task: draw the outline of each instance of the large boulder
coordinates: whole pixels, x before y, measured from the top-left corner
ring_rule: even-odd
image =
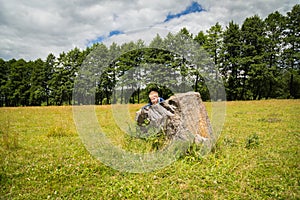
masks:
[[[182,93],[176,94],[172,96],[168,99],[164,101],[159,104],[153,105],[147,108],[144,108],[137,112],[136,119],[140,128],[140,130],[146,134],[151,130],[155,132],[161,131],[165,134],[171,139],[177,140],[181,140],[198,143],[204,143],[209,146],[215,139],[213,133],[206,109],[202,101],[199,93],[195,92],[188,92],[186,93]]]

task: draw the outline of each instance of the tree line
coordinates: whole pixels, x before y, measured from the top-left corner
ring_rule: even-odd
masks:
[[[186,28],[182,28],[177,34],[170,33],[164,38],[157,34],[147,46],[141,39],[119,45],[113,42],[109,47],[100,42],[83,50],[76,47],[68,52],[63,52],[57,57],[50,53],[44,61],[40,58],[33,61],[26,61],[22,59],[13,59],[6,61],[0,58],[0,106],[29,106],[52,105],[69,105],[75,103],[86,103],[83,98],[87,93],[83,87],[81,93],[82,97],[74,101],[72,95],[77,76],[86,76],[100,74],[100,77],[94,76],[93,85],[95,83],[93,101],[97,104],[109,104],[114,102],[139,103],[146,99],[148,90],[157,87],[165,98],[173,92],[161,82],[157,83],[154,77],[147,77],[149,85],[138,85],[136,81],[126,81],[127,86],[120,84],[122,77],[126,76],[128,80],[134,80],[158,66],[157,71],[163,66],[172,69],[173,73],[163,72],[156,76],[169,77],[168,81],[177,74],[184,78],[190,76],[194,78],[189,86],[195,91],[199,92],[204,100],[210,100],[210,92],[207,87],[207,79],[195,69],[195,65],[188,58],[166,50],[167,45],[181,46],[182,35],[191,40],[207,53],[210,60],[219,72],[225,87],[227,100],[250,100],[276,98],[300,98],[300,5],[296,4],[285,16],[276,11],[268,15],[264,20],[257,15],[246,18],[240,26],[232,21],[224,28],[218,22],[205,32],[201,31],[196,35],[191,34]],[[96,53],[100,56],[102,61],[93,58],[93,65],[104,70],[96,72],[92,70],[83,72],[82,68],[87,65],[87,61]],[[125,73],[133,67],[146,66],[144,72],[136,71],[132,74]],[[116,86],[121,87],[119,96],[113,92]],[[211,65],[203,61],[197,65]],[[133,87],[130,91],[128,84]]]

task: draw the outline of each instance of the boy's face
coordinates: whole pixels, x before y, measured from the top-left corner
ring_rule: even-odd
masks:
[[[158,102],[158,95],[154,94],[150,96],[151,103],[153,104],[157,104]]]

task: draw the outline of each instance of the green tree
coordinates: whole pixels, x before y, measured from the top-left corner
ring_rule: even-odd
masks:
[[[8,100],[8,106],[20,106],[20,105],[24,106],[29,105],[29,95],[30,81],[33,62],[31,62],[31,61],[27,63],[24,59],[19,59],[19,60],[11,62],[9,71],[8,80],[5,87],[8,94],[7,98]]]
[[[33,106],[39,106],[44,102],[42,101],[46,101],[46,91],[43,84],[45,79],[44,66],[44,62],[40,59],[38,59],[32,63],[32,69],[30,81],[30,85],[29,94],[30,92],[29,100],[29,104]]]
[[[219,76],[219,69],[221,69],[221,52],[223,44],[223,32],[222,27],[218,22],[208,30],[207,31],[207,36],[205,44],[203,46],[205,50],[206,50],[213,61],[214,65],[215,66],[210,66],[211,70],[212,75],[211,73],[209,76],[214,76],[214,80],[217,80]],[[216,84],[214,87],[214,91],[210,90],[211,96],[215,98],[214,100],[221,98],[222,94],[220,93],[219,95],[219,86],[217,85],[221,84],[214,81],[212,83],[212,84]]]
[[[201,31],[197,34],[198,35],[194,37],[194,40],[201,46],[203,46],[207,41],[207,37],[203,31]]]
[[[101,99],[99,103],[99,99],[104,98],[101,91],[97,88],[99,84],[99,80],[105,64],[107,60],[107,50],[106,46],[102,44],[97,43],[92,46],[87,48],[81,53],[81,57],[82,63],[80,67],[76,73],[76,82],[74,82],[73,99],[73,104],[94,104],[94,103],[98,104],[103,101]],[[101,94],[101,96],[98,95]]]
[[[107,47],[103,44],[101,43],[96,46],[92,53],[95,57],[94,61],[94,65],[96,66],[95,70],[93,73],[95,77],[97,82],[96,99],[96,104],[97,104],[103,105],[103,101],[106,97],[106,104],[110,104],[110,99],[113,91],[112,90],[114,86],[113,85],[114,79],[110,76],[114,74],[114,69],[109,68],[108,69],[110,60],[109,59],[109,51]]]
[[[241,91],[240,76],[240,72],[241,72],[240,68],[241,46],[241,32],[238,24],[236,24],[232,21],[231,21],[224,32],[223,37],[223,44],[221,58],[222,56],[222,67],[221,72],[225,80],[226,91],[228,100],[237,100],[239,95],[239,91]]]
[[[289,89],[289,98],[300,98],[300,84],[299,79],[300,79],[299,75],[300,65],[300,4],[298,4],[293,7],[291,11],[287,13],[286,22],[286,28],[284,34],[284,41],[285,45],[284,52],[284,63],[285,67],[290,75],[288,87]]]
[[[51,81],[53,77],[54,71],[54,67],[56,63],[56,57],[53,55],[55,54],[50,53],[47,57],[45,63],[44,61],[42,75],[43,76],[42,85],[41,83],[43,90],[44,88],[45,99],[47,107],[49,105],[50,105],[51,90],[50,87]]]
[[[65,80],[64,70],[63,67],[62,60],[66,55],[64,52],[62,54],[61,52],[55,63],[53,67],[53,74],[52,78],[49,82],[50,96],[51,100],[51,104],[58,105],[62,105],[63,101],[64,84]]]
[[[156,34],[156,35],[152,40],[149,45],[149,48],[155,48],[162,49],[163,47],[163,38],[158,34]]]
[[[213,60],[215,65],[218,67],[219,67],[220,63],[220,53],[222,48],[223,42],[223,35],[222,37],[223,31],[221,26],[218,22],[208,30],[207,33],[206,43],[204,44],[204,48],[206,49]]]
[[[241,52],[242,60],[241,58],[242,82],[242,90],[241,94],[240,99],[261,99],[265,83],[267,72],[266,64],[264,61],[264,44],[265,40],[264,33],[264,23],[261,18],[257,14],[255,16],[248,18],[244,21],[241,29],[242,41],[242,47]]]
[[[276,12],[269,14],[267,18],[264,20],[265,24],[265,40],[264,45],[265,49],[264,54],[264,58],[267,65],[267,73],[268,73],[265,87],[266,89],[265,98],[275,98],[279,96],[285,96],[281,89],[283,84],[282,81],[283,75],[282,77],[281,65],[282,55],[283,35],[285,20],[283,14],[282,16],[277,10]]]
[[[68,52],[67,54],[63,52],[59,56],[57,60],[57,62],[54,68],[54,72],[52,80],[50,82],[51,91],[52,97],[54,101],[54,104],[58,105],[62,105],[64,103],[68,104],[72,104],[72,94],[74,86],[74,83],[79,67],[82,63],[84,58],[82,53],[78,48],[74,48],[74,49]]]
[[[9,69],[8,64],[7,62],[0,58],[0,107],[2,107],[7,104],[7,100],[6,102],[7,96],[8,95],[7,92],[6,86],[8,79]]]

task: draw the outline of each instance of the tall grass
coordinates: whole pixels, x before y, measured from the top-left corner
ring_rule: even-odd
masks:
[[[36,107],[0,108],[0,186],[0,199],[300,199],[300,193],[299,181],[300,177],[299,153],[300,135],[300,126],[299,122],[300,100],[267,100],[261,101],[227,102],[226,122],[216,146],[211,153],[203,157],[199,152],[196,146],[192,146],[187,155],[163,169],[143,174],[135,174],[120,172],[106,166],[89,154],[76,133],[76,128],[72,120],[72,107]],[[155,143],[163,141],[140,140],[125,134],[117,127],[113,119],[110,106],[98,106],[96,112],[99,122],[107,135],[114,143],[120,145],[125,149],[139,152],[156,150]],[[130,105],[130,111],[132,118],[141,105]],[[208,109],[210,107],[209,103],[205,103]]]

